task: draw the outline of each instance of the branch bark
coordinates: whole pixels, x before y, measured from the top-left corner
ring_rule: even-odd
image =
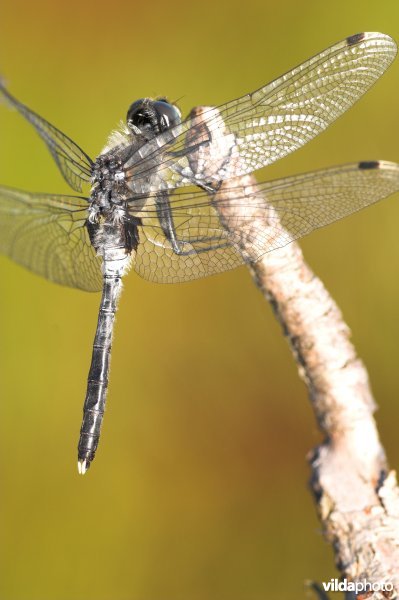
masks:
[[[324,442],[312,452],[309,460],[312,470],[311,485],[326,536],[334,549],[337,566],[343,576],[354,582],[387,583],[393,584],[395,591],[399,592],[399,493],[394,472],[389,470],[383,447],[380,442],[374,418],[375,403],[371,392],[367,372],[350,341],[350,332],[337,306],[323,285],[307,265],[297,244],[293,243],[282,249],[272,253],[250,267],[258,287],[269,301],[288,341],[302,377],[308,387],[310,400],[319,426],[326,437]]]
[[[294,242],[280,249],[264,255],[261,260],[254,262],[253,230],[262,231],[262,240],[272,239],[276,234],[276,217],[267,223],[264,212],[255,207],[251,216],[247,202],[242,209],[238,203],[229,203],[229,198],[234,195],[234,184],[229,180],[227,193],[221,188],[215,200],[222,221],[229,229],[235,243],[247,260],[256,285],[269,302],[289,344],[301,377],[307,386],[311,403],[319,426],[325,437],[324,442],[311,453],[309,460],[312,472],[311,484],[319,515],[327,539],[333,546],[336,564],[342,576],[353,582],[384,584],[393,584],[392,598],[399,593],[399,492],[394,471],[390,471],[373,416],[376,407],[372,394],[366,369],[350,340],[350,332],[339,309],[321,282],[306,264],[299,246]],[[249,226],[235,230],[231,226],[243,209]],[[246,176],[236,180],[236,185],[254,186],[255,179]],[[375,593],[373,598],[384,597]]]
[[[394,470],[390,471],[373,416],[376,407],[370,387],[367,371],[350,340],[350,331],[343,319],[339,309],[321,282],[306,264],[299,246],[294,242],[267,254],[271,247],[283,246],[285,240],[293,238],[281,225],[278,214],[258,192],[253,176],[245,175],[223,182],[214,195],[214,206],[236,250],[248,263],[257,287],[269,302],[289,344],[301,377],[307,386],[311,403],[319,426],[325,437],[325,441],[310,454],[311,484],[319,515],[327,539],[333,546],[336,564],[342,576],[355,583],[386,584],[393,587],[390,597],[399,596],[399,491]],[[240,156],[234,153],[234,146],[216,108],[198,107],[190,114],[197,124],[196,135],[208,143],[193,157],[195,172],[201,172],[205,181],[212,181],[214,174],[228,161],[240,173]],[[368,594],[376,599],[384,597],[381,593]],[[209,117],[213,126],[208,128]]]

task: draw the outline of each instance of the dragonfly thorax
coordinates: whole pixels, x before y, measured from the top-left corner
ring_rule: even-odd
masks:
[[[121,162],[117,158],[115,149],[104,155],[100,155],[93,165],[92,174],[91,203],[100,209],[106,211],[111,209],[115,206],[120,206],[126,201],[128,192],[124,183],[125,178]]]

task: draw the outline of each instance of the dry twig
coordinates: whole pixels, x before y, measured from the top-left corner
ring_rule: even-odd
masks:
[[[350,332],[337,306],[321,282],[306,264],[299,246],[294,242],[265,256],[259,261],[249,263],[252,274],[259,289],[270,303],[288,341],[299,369],[299,374],[308,387],[310,399],[319,427],[326,436],[323,444],[314,450],[310,458],[312,471],[311,484],[326,536],[334,548],[337,566],[343,576],[352,582],[388,583],[393,585],[395,592],[399,593],[399,492],[394,471],[389,472],[384,450],[379,439],[373,414],[375,407],[366,370],[350,341]],[[248,215],[249,206],[245,203],[245,212],[249,225],[263,231],[265,239],[272,238],[276,223],[260,222],[266,213],[255,208],[252,215]],[[241,209],[239,204],[227,202],[222,187],[216,198],[222,219],[231,225]],[[250,262],[253,249],[246,228],[231,232],[236,243]],[[249,186],[255,181],[247,176],[236,181]],[[229,196],[233,186],[229,181]]]
[[[299,246],[294,242],[267,254],[257,261],[259,254],[287,239],[287,233],[279,223],[278,215],[264,198],[256,196],[255,178],[245,175],[223,183],[214,196],[214,205],[236,248],[248,263],[257,286],[269,302],[288,342],[298,366],[300,376],[308,387],[310,400],[320,429],[325,435],[325,441],[310,454],[311,485],[324,531],[335,552],[336,565],[342,576],[354,583],[389,584],[393,586],[392,598],[399,594],[399,492],[395,472],[389,470],[384,450],[380,442],[373,414],[376,407],[370,388],[367,372],[350,341],[350,332],[337,306],[321,282],[306,264]],[[209,134],[205,123],[210,107],[196,107],[191,116],[197,118],[199,134],[212,141],[210,162],[226,160],[230,149],[223,147],[223,124]],[[233,191],[236,186],[246,186],[251,201]],[[200,165],[206,175],[207,156]],[[218,109],[211,109],[214,118]],[[234,155],[230,160],[240,161]],[[383,597],[375,593],[374,598]]]

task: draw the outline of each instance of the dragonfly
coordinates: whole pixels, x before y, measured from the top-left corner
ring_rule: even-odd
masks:
[[[0,99],[29,122],[46,145],[63,177],[77,195],[41,194],[0,186],[0,252],[32,271],[56,283],[91,292],[102,291],[78,446],[78,472],[84,475],[96,455],[105,408],[114,322],[123,279],[131,267],[148,281],[170,283],[186,281],[234,268],[250,260],[256,261],[269,252],[389,195],[398,189],[399,166],[386,162],[362,162],[262,183],[247,183],[250,174],[298,149],[325,129],[361,97],[392,63],[397,51],[395,42],[383,33],[360,33],[347,38],[314,56],[280,77],[253,92],[216,107],[197,107],[183,120],[179,108],[165,97],[138,99],[130,105],[125,122],[111,134],[99,156],[94,161],[74,141],[11,94],[0,79]],[[242,236],[252,252],[250,258],[244,251]],[[265,233],[262,217],[272,223]],[[253,219],[254,207],[262,219]]]

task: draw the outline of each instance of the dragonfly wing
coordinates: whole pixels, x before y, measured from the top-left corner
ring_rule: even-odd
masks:
[[[133,155],[125,166],[126,179],[131,183],[133,191],[142,192],[158,189],[172,189],[180,186],[218,182],[255,171],[274,162],[299,148],[319,134],[351,106],[369,89],[391,64],[397,53],[396,44],[390,37],[381,33],[362,33],[343,40],[303,63],[272,82],[251,93],[216,108],[196,107],[188,120],[151,140]],[[164,153],[160,163],[156,161],[159,150]]]
[[[237,179],[238,187],[232,182],[224,184],[216,196],[217,210],[224,227],[229,231],[234,246],[242,252],[245,260],[256,261],[268,252],[279,248],[310,233],[375,203],[399,191],[399,164],[383,161],[374,161],[349,164],[254,185],[253,177],[245,176],[249,183],[242,188],[243,178]]]
[[[251,176],[246,176],[224,183],[213,196],[202,191],[188,192],[178,191],[170,197],[168,209],[173,218],[175,234],[179,244],[180,254],[176,253],[159,224],[160,211],[156,207],[156,195],[149,196],[145,204],[136,210],[134,200],[130,204],[130,212],[140,218],[142,224],[139,232],[140,244],[137,251],[135,269],[143,277],[152,281],[163,282],[185,281],[228,270],[248,261],[254,262],[266,254],[308,234],[314,230],[334,222],[399,191],[399,164],[381,161],[349,164],[277,180],[256,184]]]
[[[82,192],[82,183],[90,182],[92,166],[93,162],[83,150],[67,136],[43,118],[34,112],[10,94],[0,79],[0,99],[5,100],[7,104],[14,108],[31,124],[47,146],[57,165],[63,176],[72,189],[78,192]]]
[[[397,53],[397,46],[393,39],[381,33],[362,33],[343,40],[310,59],[264,87],[242,98],[219,107],[220,116],[229,133],[234,133],[236,141],[234,153],[239,155],[240,163],[236,168],[232,160],[232,172],[226,169],[225,178],[250,172],[270,164],[296,150],[318,135],[362,97],[387,69],[393,61]]]
[[[170,214],[165,216],[173,221],[173,228],[179,251],[174,248],[171,240],[166,237],[160,223],[163,219],[161,210],[155,208],[156,197],[149,197],[146,204],[139,213],[134,210],[134,202],[131,212],[140,217],[141,225],[139,229],[139,243],[133,264],[137,273],[145,279],[159,283],[175,283],[196,279],[237,267],[243,263],[243,257],[232,244],[228,232],[220,223],[219,216],[208,195],[201,192],[191,194],[177,194],[171,198]]]
[[[97,291],[102,289],[101,259],[97,255],[91,244],[86,226],[88,202],[86,198],[44,194],[35,194],[0,186],[0,252],[37,274],[56,283],[88,291]]]

